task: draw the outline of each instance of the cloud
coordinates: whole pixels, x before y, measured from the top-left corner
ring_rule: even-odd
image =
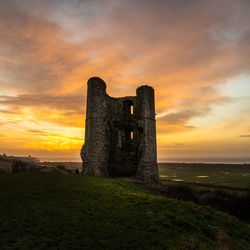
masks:
[[[84,126],[84,114],[85,110],[83,96],[79,95],[69,95],[59,96],[40,94],[28,94],[30,95],[8,96],[0,96],[0,105],[8,106],[8,111],[2,113],[6,115],[9,114],[17,114],[19,115],[15,118],[20,121],[20,116],[27,116],[38,122],[48,122],[58,124],[62,126],[81,128]]]
[[[7,114],[18,114],[20,113],[8,110],[0,110],[0,113]],[[1,98],[1,97],[0,96],[0,98]]]
[[[30,130],[32,129],[28,130],[27,131],[27,132],[37,135],[45,135],[48,133],[46,131],[35,129]]]
[[[157,132],[160,134],[164,134],[175,133],[184,132],[196,129],[198,127],[188,124],[188,123],[192,118],[197,117],[204,116],[209,113],[210,109],[208,108],[202,108],[198,109],[186,109],[179,111],[175,112],[171,112],[164,115],[157,119]]]
[[[183,146],[186,144],[183,143],[176,142],[169,144],[162,147],[160,147],[160,150],[176,149],[183,148]]]
[[[42,19],[29,13],[23,11],[12,1],[5,2],[0,1],[0,30],[1,58],[0,62],[1,68],[5,76],[8,80],[8,87],[14,87],[20,91],[25,92],[48,92],[56,87],[64,81],[80,63],[82,63],[85,57],[79,52],[81,47],[80,45],[71,45],[63,41],[64,32],[58,24]]]
[[[210,110],[184,110],[177,112],[168,114],[161,118],[161,120],[169,124],[184,124],[189,120],[194,117],[203,115],[208,114],[206,113]]]
[[[17,2],[1,3],[1,35],[0,42],[5,56],[2,60],[2,65],[8,78],[13,80],[8,85],[15,85],[20,91],[29,92],[46,92],[78,91],[82,86],[81,80],[87,80],[90,76],[98,74],[106,80],[111,88],[111,92],[117,94],[121,86],[131,85],[135,86],[142,82],[152,82],[161,92],[160,96],[172,90],[180,91],[185,87],[205,87],[222,82],[243,72],[249,72],[249,27],[245,25],[249,21],[248,10],[249,5],[245,0],[237,4],[233,1],[225,2],[211,1],[207,3],[203,1],[160,1],[155,2],[151,1],[61,1],[51,1],[44,4],[40,1],[26,1],[21,5]],[[72,31],[79,36],[78,40],[70,40]]]
[[[27,132],[32,134],[36,136],[50,137],[63,138],[71,140],[82,141],[84,140],[80,137],[65,136],[64,134],[57,133],[53,133],[49,131],[43,130],[33,129],[29,129],[31,130],[27,130]]]
[[[8,106],[11,106],[15,108],[28,107],[45,107],[53,109],[73,111],[74,114],[83,114],[83,96],[81,95],[62,95],[58,96],[46,94],[26,94],[28,95],[8,96],[0,96],[0,104]],[[13,113],[13,111],[6,111],[8,114],[8,112]]]
[[[249,138],[250,136],[250,135],[239,135],[239,137],[245,138]]]

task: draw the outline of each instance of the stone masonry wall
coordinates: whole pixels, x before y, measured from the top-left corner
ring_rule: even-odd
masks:
[[[159,183],[159,179],[157,161],[155,113],[154,96],[154,91],[152,87],[146,86],[142,86],[137,89],[137,95],[118,98],[114,98],[107,95],[105,82],[101,78],[94,77],[89,79],[88,83],[87,104],[85,136],[85,143],[82,148],[81,155],[83,162],[83,174],[102,177],[135,176],[147,184],[155,184]]]

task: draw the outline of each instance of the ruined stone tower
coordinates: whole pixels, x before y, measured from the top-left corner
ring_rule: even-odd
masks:
[[[155,184],[159,183],[158,167],[157,162],[156,135],[156,129],[154,97],[154,89],[148,85],[138,87],[136,91],[136,96],[130,96],[118,98],[110,97],[106,92],[106,85],[104,81],[96,76],[88,80],[86,117],[85,134],[85,143],[82,148],[81,153],[83,164],[83,174],[102,177],[122,177],[135,176],[147,184]]]

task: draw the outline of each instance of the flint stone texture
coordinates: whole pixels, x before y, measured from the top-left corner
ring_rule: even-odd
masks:
[[[118,98],[110,97],[106,92],[106,85],[104,81],[96,76],[88,80],[87,100],[85,134],[85,143],[82,148],[81,152],[81,156],[83,163],[83,174],[88,175],[102,177],[129,177],[134,176],[145,183],[151,185],[159,183],[159,178],[157,160],[156,137],[155,105],[154,100],[154,89],[148,85],[138,87],[136,91],[136,96],[130,96]]]

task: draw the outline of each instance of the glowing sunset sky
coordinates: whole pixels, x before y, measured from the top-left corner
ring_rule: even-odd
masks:
[[[0,0],[0,154],[26,155],[30,154],[40,157],[79,157],[79,152],[84,140],[84,133],[86,82],[91,76],[100,76],[107,84],[107,93],[112,96],[134,95],[138,85],[147,84],[155,88],[156,100],[158,159],[174,157],[178,158],[189,157],[250,157],[250,1],[242,0],[91,0]]]

